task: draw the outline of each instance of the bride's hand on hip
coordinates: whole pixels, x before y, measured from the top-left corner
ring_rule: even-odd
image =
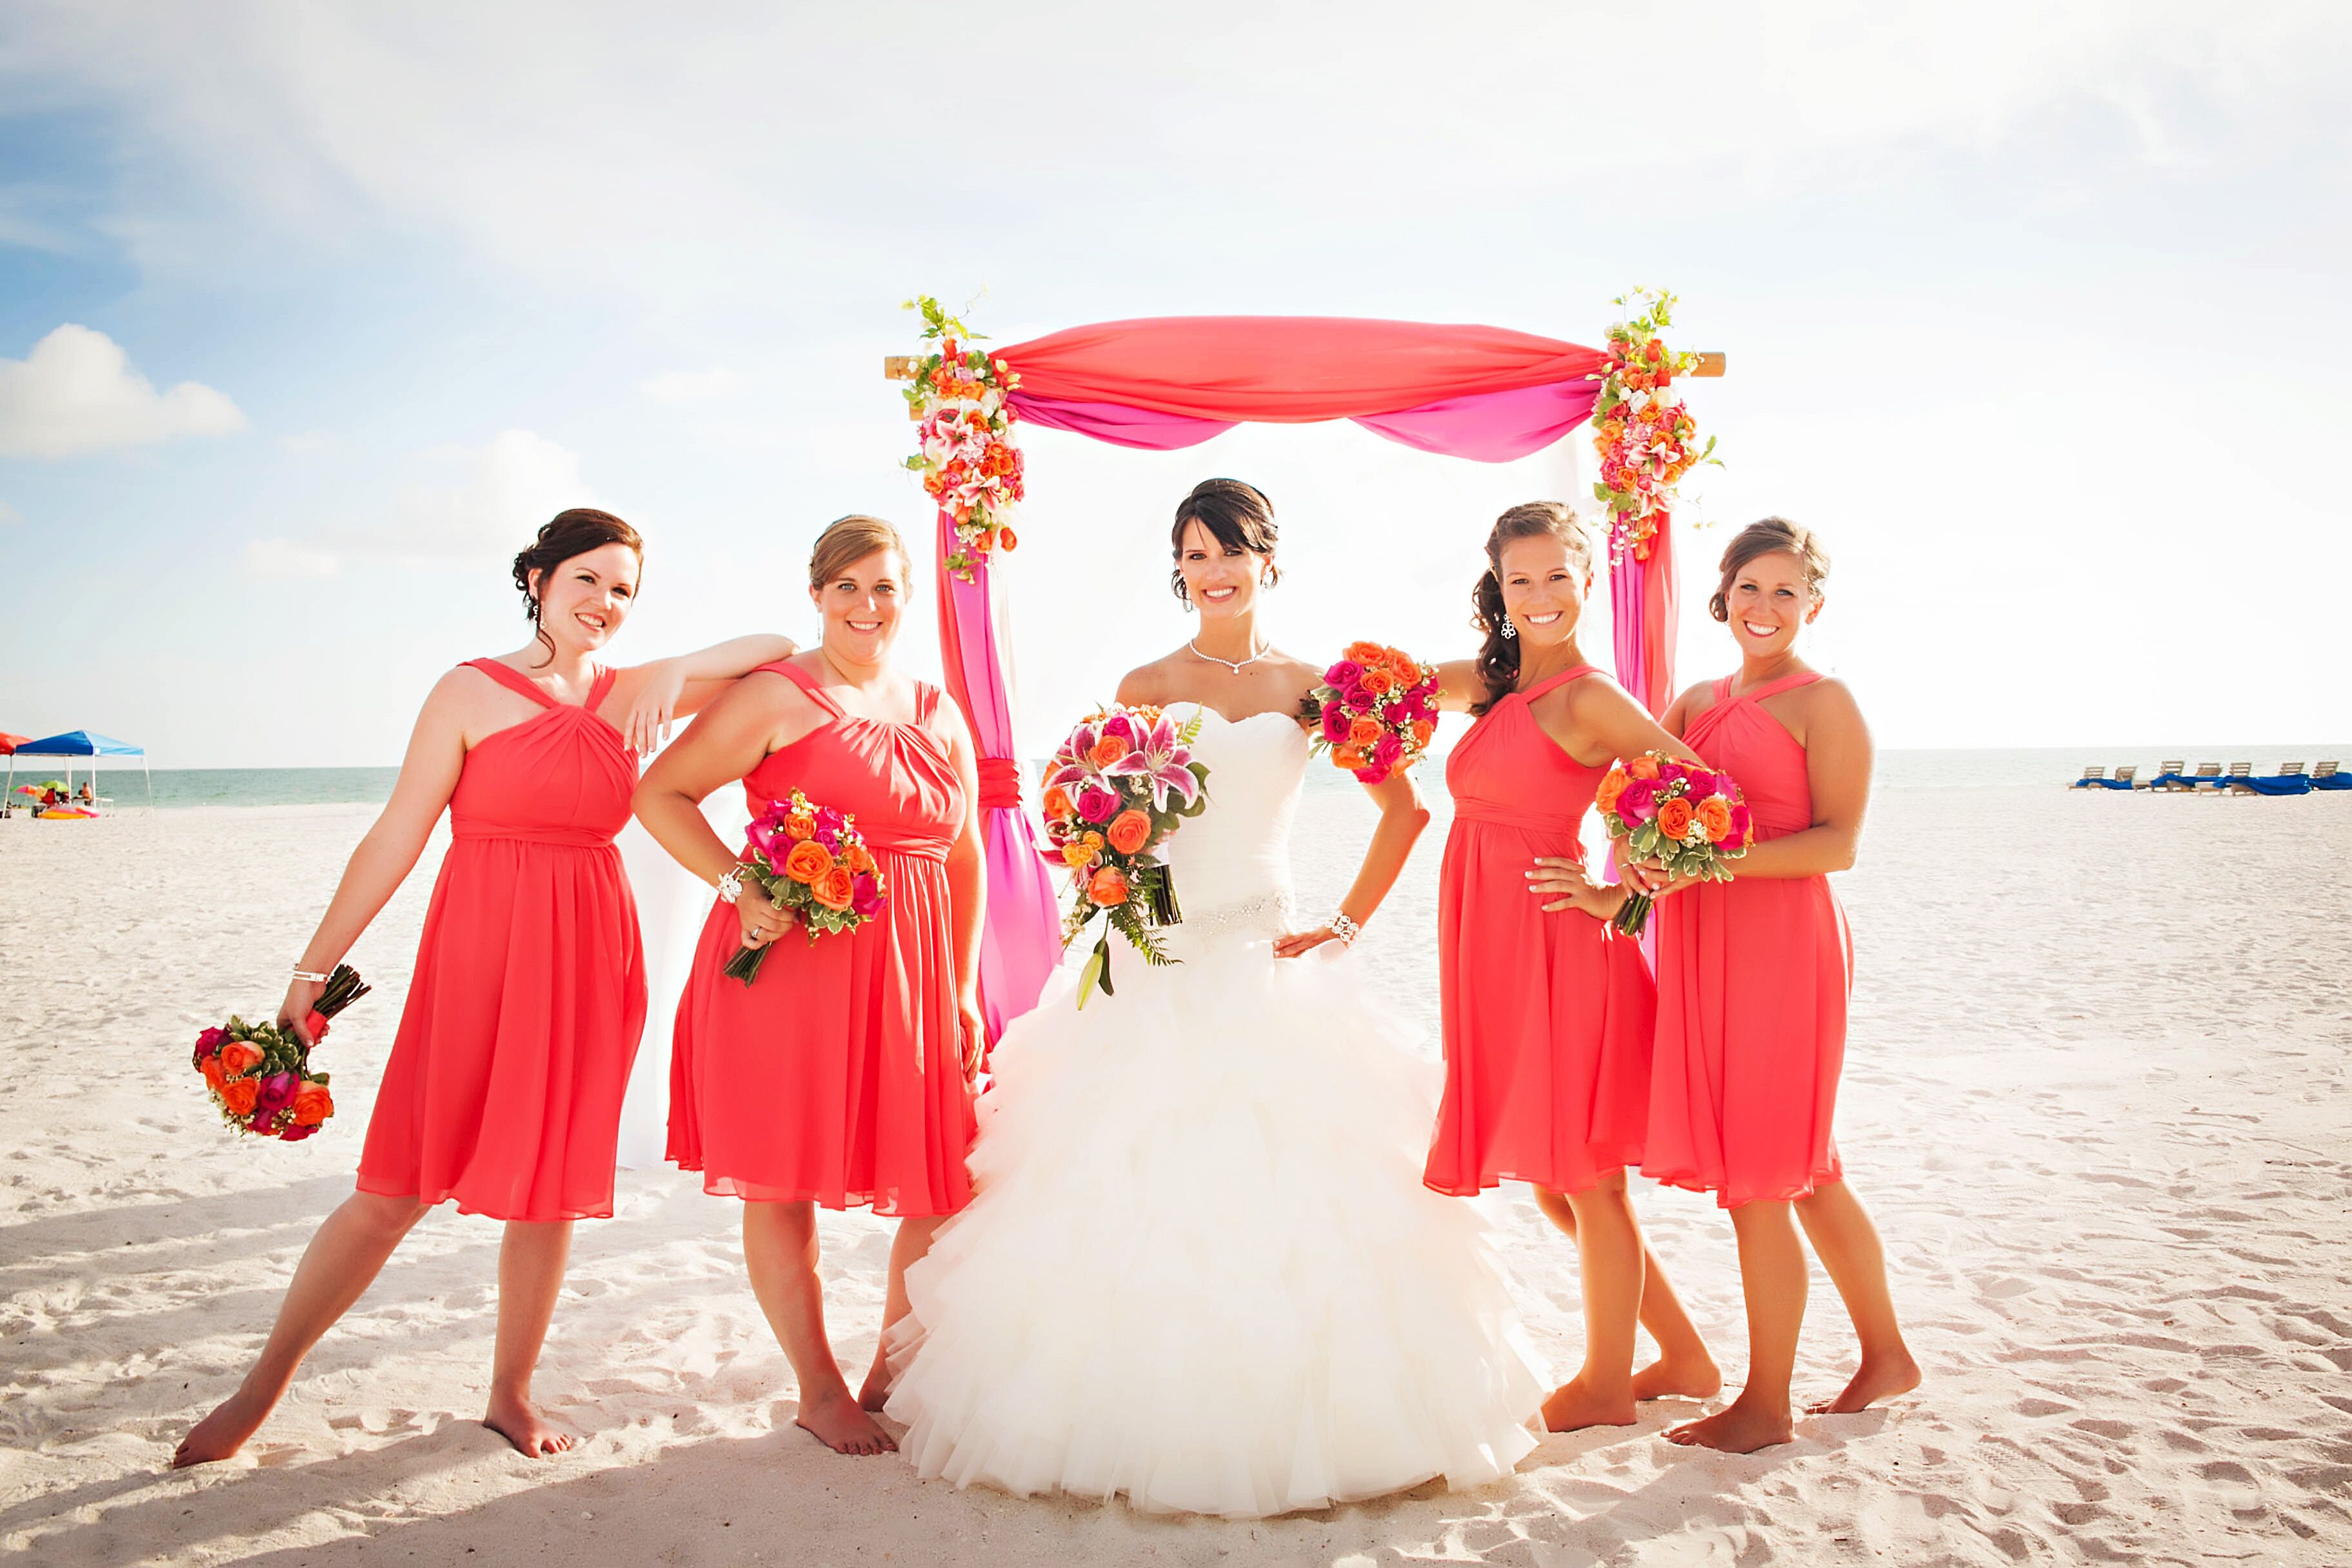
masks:
[[[1341,940],[1337,932],[1328,925],[1307,931],[1285,935],[1275,941],[1274,951],[1277,957],[1290,958],[1301,956],[1327,944]]]
[[[793,925],[794,918],[792,912],[777,904],[762,888],[747,881],[736,901],[736,907],[741,925],[741,946],[748,948],[762,947],[773,942]]]

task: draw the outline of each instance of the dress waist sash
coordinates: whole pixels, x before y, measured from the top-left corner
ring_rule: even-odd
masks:
[[[613,833],[592,829],[512,827],[452,821],[452,838],[461,841],[489,841],[501,840],[587,849],[612,849],[615,843]]]
[[[1456,799],[1454,814],[1456,821],[1484,823],[1535,833],[1555,833],[1578,841],[1583,814],[1538,811]]]

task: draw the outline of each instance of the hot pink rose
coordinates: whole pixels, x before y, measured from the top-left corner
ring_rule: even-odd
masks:
[[[1743,801],[1734,802],[1731,808],[1731,839],[1734,843],[1744,843],[1752,826],[1753,821],[1749,807]]]
[[[1343,692],[1352,685],[1359,684],[1364,672],[1362,665],[1353,661],[1343,659],[1326,669],[1325,677],[1328,685]]]
[[[1654,816],[1658,785],[1655,780],[1637,778],[1631,780],[1618,798],[1617,811],[1627,821],[1637,824],[1647,822]]]
[[[1109,789],[1092,784],[1081,787],[1076,802],[1079,814],[1086,821],[1098,825],[1108,821],[1118,811],[1121,803],[1120,797]]]
[[[854,912],[860,916],[872,916],[882,908],[885,899],[876,880],[871,874],[858,876],[856,880],[852,907]]]
[[[1324,707],[1321,722],[1321,733],[1325,740],[1335,745],[1345,743],[1351,725],[1346,710],[1336,703]]]
[[[1402,739],[1394,731],[1385,731],[1374,746],[1370,754],[1373,764],[1384,772],[1393,767],[1402,756],[1405,747]]]
[[[282,1142],[294,1142],[308,1138],[319,1130],[315,1125],[291,1124],[279,1135]]]
[[[200,1053],[207,1055],[215,1053],[229,1038],[224,1030],[215,1027],[201,1030],[195,1043]]]

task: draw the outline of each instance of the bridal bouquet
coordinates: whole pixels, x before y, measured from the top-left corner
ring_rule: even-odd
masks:
[[[1654,751],[1612,767],[1599,787],[1594,803],[1611,839],[1624,841],[1623,857],[1630,861],[1657,862],[1673,878],[1697,877],[1721,882],[1733,879],[1727,862],[1744,854],[1754,837],[1749,810],[1732,777]],[[1624,935],[1638,936],[1645,925],[1654,902],[1650,894],[1634,893],[1612,922]]]
[[[1366,784],[1380,784],[1391,771],[1408,768],[1422,757],[1435,728],[1439,684],[1435,667],[1417,663],[1402,651],[1370,642],[1356,642],[1325,673],[1325,683],[1303,699],[1301,716],[1312,728],[1314,749],[1329,749],[1335,766],[1350,770]]]
[[[310,1137],[334,1112],[327,1074],[310,1071],[310,1049],[294,1031],[273,1022],[248,1024],[234,1014],[225,1025],[203,1030],[194,1044],[193,1063],[226,1123],[239,1131],[293,1143]],[[305,1022],[314,1042],[325,1039],[331,1019],[371,989],[349,965],[338,965]]]
[[[774,801],[749,825],[750,858],[741,870],[805,928],[812,946],[824,934],[856,931],[882,909],[887,899],[887,882],[847,814],[814,805],[796,789],[786,800]],[[769,946],[739,948],[721,972],[751,986],[769,952]]]
[[[1181,914],[1169,868],[1154,852],[1181,822],[1205,809],[1207,767],[1192,759],[1189,747],[1199,733],[1199,717],[1181,726],[1155,707],[1113,706],[1082,721],[1058,747],[1046,771],[1042,808],[1049,841],[1073,877],[1073,904],[1064,924],[1066,949],[1099,915],[1107,925],[1087,965],[1076,1000],[1082,1009],[1095,987],[1111,995],[1109,935],[1115,930],[1153,964],[1171,963],[1152,929],[1181,923]]]

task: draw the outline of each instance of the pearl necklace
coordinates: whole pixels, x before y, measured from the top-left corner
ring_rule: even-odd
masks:
[[[1270,642],[1264,649],[1239,662],[1229,661],[1199,650],[1196,638],[1188,643],[1190,650],[1197,656],[1208,662],[1216,663],[1226,667],[1236,676],[1246,667],[1267,657],[1272,651]]]

